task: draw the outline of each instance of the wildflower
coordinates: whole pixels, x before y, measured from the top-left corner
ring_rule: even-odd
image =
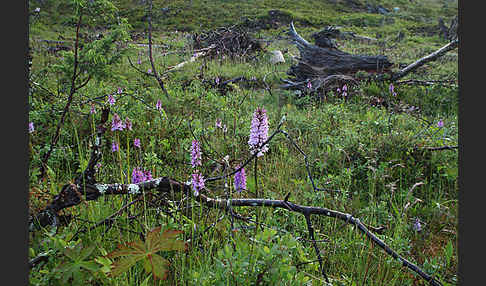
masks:
[[[90,113],[91,114],[97,113],[96,112],[95,105],[93,104],[91,104]]]
[[[441,128],[444,126],[444,123],[442,119],[438,121],[437,125],[440,129]]]
[[[125,126],[128,130],[132,130],[132,124],[131,120],[127,117],[125,120]]]
[[[125,127],[125,124],[121,121],[120,117],[115,113],[113,117],[112,124],[111,132],[112,131],[118,130],[122,131]]]
[[[389,89],[390,93],[394,96],[398,95],[397,94],[394,90],[394,87],[392,83],[390,83]]]
[[[136,168],[134,168],[132,172],[132,183],[135,184],[139,183],[144,181],[145,177],[143,171],[138,167]]]
[[[347,86],[345,83],[342,88],[342,96],[345,97],[347,96]]]
[[[222,128],[224,133],[228,132],[227,131],[227,127],[226,124],[222,126],[224,127]]]
[[[29,122],[29,126],[28,124],[29,128],[29,133],[33,133],[34,131],[34,126],[33,122]]]
[[[222,123],[220,118],[217,118],[215,123],[215,127],[218,128],[222,128]]]
[[[114,105],[115,103],[115,99],[113,95],[109,94],[108,97],[108,102],[110,105]]]
[[[139,138],[135,138],[134,141],[134,146],[140,148],[141,147],[141,143]]]
[[[151,170],[147,170],[145,171],[144,172],[144,181],[152,180],[152,175],[150,171]]]
[[[151,74],[152,72],[153,71],[149,68],[147,71],[147,73]]]
[[[120,94],[122,93],[122,89],[119,87],[118,86],[117,93]]]
[[[307,84],[307,88],[310,89],[312,88],[312,84],[310,80]]]
[[[192,175],[192,187],[194,191],[194,195],[197,196],[199,195],[199,191],[202,190],[205,186],[205,181],[204,177],[199,173],[197,172],[193,174]]]
[[[216,77],[215,81],[216,85],[219,85],[220,82],[220,78],[218,77]]]
[[[200,145],[198,141],[197,140],[193,140],[192,142],[191,151],[191,163],[193,168],[195,168],[199,165],[202,165],[201,158],[201,154]]]
[[[39,8],[41,7],[37,7],[34,11],[38,13],[39,13],[41,9]]]
[[[341,92],[341,90],[338,86],[337,91],[337,93],[340,94]]]
[[[162,110],[162,105],[160,99],[158,99],[156,105],[156,109],[160,111]]]
[[[420,221],[417,217],[413,226],[413,229],[418,232],[420,232],[422,228]]]
[[[141,65],[142,64],[141,59],[139,56],[137,63],[139,64],[137,65]]]
[[[250,138],[248,142],[252,155],[256,152],[258,157],[263,156],[263,153],[268,150],[268,145],[262,146],[263,143],[267,140],[268,136],[268,121],[265,108],[257,108],[253,115],[253,118],[251,123]]]
[[[112,144],[112,152],[117,152],[119,150],[119,146],[118,143],[117,143],[113,141]]]
[[[343,92],[347,91],[347,86],[345,83],[342,88]]]
[[[234,176],[234,184],[236,191],[241,192],[242,190],[246,190],[246,177],[245,170],[243,167],[241,170],[237,172]]]
[[[102,164],[101,163],[97,163],[95,166],[96,171],[97,170],[101,168]]]

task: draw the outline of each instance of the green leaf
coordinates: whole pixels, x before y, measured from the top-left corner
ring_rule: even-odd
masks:
[[[138,260],[133,258],[134,257],[126,257],[128,258],[124,258],[117,261],[112,265],[111,274],[113,276],[117,276],[125,272],[129,269],[134,265],[135,265]]]
[[[85,248],[80,251],[80,254],[78,260],[84,260],[91,255],[95,248],[95,245],[91,245],[91,246]]]
[[[98,264],[95,263],[97,262],[91,261],[82,261],[78,264],[83,268],[92,271],[96,271],[100,268]]]
[[[169,265],[169,261],[156,254],[151,256],[151,261],[153,266],[152,271],[155,276],[160,279],[165,279],[167,275],[168,270],[167,268]]]
[[[145,243],[139,240],[118,246],[118,250],[116,250],[107,255],[107,257],[112,258],[122,257],[112,265],[112,270],[111,275],[116,276],[128,270],[139,261],[143,260],[143,265],[146,272],[148,273],[152,272],[157,278],[164,279],[167,275],[167,270],[166,266],[170,263],[156,253],[160,251],[183,250],[186,248],[186,244],[182,241],[176,239],[176,236],[183,232],[182,231],[176,230],[168,230],[160,234],[161,228],[160,226],[153,229],[146,234]]]

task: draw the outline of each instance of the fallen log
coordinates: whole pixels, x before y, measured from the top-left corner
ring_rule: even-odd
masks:
[[[333,39],[339,39],[356,40],[366,44],[374,43],[378,41],[377,39],[365,36],[358,35],[353,32],[341,31],[339,27],[327,26],[322,30],[311,35],[316,45],[323,48],[327,48],[331,47],[337,50],[337,45]]]
[[[338,74],[343,75],[351,75],[359,71],[366,71],[372,73],[382,73],[389,72],[392,64],[386,56],[380,55],[376,56],[360,55],[354,55],[340,50],[333,46],[331,40],[327,46],[321,43],[322,46],[314,45],[308,42],[297,33],[292,22],[288,34],[292,42],[296,45],[300,53],[300,57],[297,64],[291,67],[288,74],[295,77],[294,82],[306,82],[310,79],[320,77],[325,77]]]
[[[373,80],[394,82],[404,77],[418,68],[427,63],[436,60],[451,50],[456,49],[459,43],[457,38],[436,51],[415,61],[396,72],[392,72],[391,68],[394,64],[390,62],[386,56],[382,55],[373,56],[365,55],[354,55],[339,50],[332,38],[336,38],[341,33],[333,28],[328,28],[318,33],[312,34],[316,41],[316,45],[310,43],[300,36],[296,31],[292,22],[287,33],[290,37],[290,39],[297,47],[300,53],[300,57],[292,57],[298,63],[290,67],[287,73],[291,78],[282,80],[285,84],[281,85],[282,88],[314,91],[322,87],[325,91],[333,88],[326,85],[331,83],[330,79],[337,80],[342,83],[357,83],[353,77],[357,71],[362,71],[378,75],[373,77]]]

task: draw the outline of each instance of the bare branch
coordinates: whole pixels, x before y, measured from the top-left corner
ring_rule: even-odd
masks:
[[[150,2],[150,8],[148,17],[149,31],[148,38],[149,36],[149,57],[152,68],[152,70],[153,74],[167,98],[169,98],[170,97],[165,87],[163,82],[157,73],[154,62],[152,52],[152,8],[153,4],[152,0]]]
[[[52,138],[50,146],[48,151],[43,157],[41,161],[40,172],[40,177],[44,178],[46,171],[48,161],[51,154],[59,139],[60,131],[65,119],[65,117],[68,112],[75,93],[77,89],[76,90],[75,84],[77,76],[78,60],[79,35],[79,31],[81,24],[83,14],[81,10],[79,17],[76,29],[76,35],[74,53],[74,60],[73,73],[71,83],[71,88],[70,93],[62,114],[60,120],[57,125],[55,134]]]
[[[458,46],[459,40],[457,39],[453,41],[444,46],[438,50],[418,60],[396,73],[395,72],[390,80],[395,81],[401,78],[402,78],[411,72],[415,70],[421,66],[427,63],[435,60],[442,56],[449,51],[454,49]]]

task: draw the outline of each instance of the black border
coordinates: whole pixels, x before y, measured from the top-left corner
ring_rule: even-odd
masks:
[[[2,112],[2,141],[3,159],[1,164],[3,177],[2,182],[6,183],[0,189],[3,199],[1,218],[3,218],[2,229],[3,269],[2,284],[11,285],[29,285],[28,278],[28,195],[29,188],[28,183],[28,78],[27,56],[28,50],[28,1],[11,1],[3,7],[2,27],[3,71],[2,97],[3,101]]]

